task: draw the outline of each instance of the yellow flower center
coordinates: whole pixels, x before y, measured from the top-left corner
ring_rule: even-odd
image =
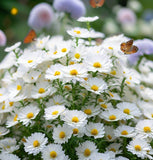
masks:
[[[127,108],[123,110],[124,113],[129,115],[130,114],[130,110]]]
[[[113,47],[108,47],[108,49],[113,49]]]
[[[116,149],[115,148],[111,148],[110,151],[116,152]]]
[[[62,73],[59,71],[55,71],[54,76],[60,75]]]
[[[5,105],[3,105],[2,108],[3,111],[5,109]]]
[[[50,157],[54,159],[55,157],[56,159],[57,155],[56,151],[51,151],[50,153]]]
[[[112,138],[112,136],[111,135],[107,135],[108,139],[111,140]]]
[[[63,139],[64,137],[65,139],[66,134],[65,136],[65,132],[61,131],[59,135],[59,138]]]
[[[13,120],[16,121],[17,121],[17,119],[18,115],[16,114]]]
[[[34,61],[32,60],[28,60],[28,63],[32,63]]]
[[[115,120],[116,118],[116,116],[114,115],[110,115],[109,118],[111,120]]]
[[[75,69],[74,69],[70,71],[70,75],[78,75],[78,71]]]
[[[74,31],[76,34],[80,34],[82,33],[78,30],[74,30]]]
[[[26,139],[24,138],[20,139],[24,142],[26,142]]]
[[[88,115],[91,115],[92,114],[92,110],[90,109],[85,109],[84,112],[85,113]]]
[[[79,121],[78,117],[74,116],[72,119],[72,122],[76,123],[80,122]]]
[[[101,64],[99,62],[95,62],[93,65],[93,67],[97,68],[101,68]]]
[[[94,86],[91,86],[91,89],[95,91],[96,91],[100,88],[96,85],[92,85]]]
[[[148,133],[151,132],[151,128],[148,126],[147,126],[143,128],[144,132]]]
[[[78,134],[79,132],[80,131],[76,128],[73,129],[73,134]]]
[[[69,65],[72,65],[76,63],[73,61],[71,61],[70,60]]]
[[[18,9],[14,7],[13,7],[10,12],[11,12],[12,15],[16,15],[18,13]]]
[[[101,104],[100,106],[105,109],[107,109],[107,105],[105,104]]]
[[[90,156],[91,153],[90,148],[89,150],[88,148],[84,150],[84,156],[86,157]]]
[[[136,151],[141,151],[141,146],[139,145],[135,145],[134,147]]]
[[[36,139],[33,143],[34,148],[35,147],[39,147],[40,145],[39,141],[37,140]]]
[[[110,91],[109,94],[111,97],[115,97],[114,96]]]
[[[103,102],[105,101],[101,98],[99,98],[98,100],[99,102]]]
[[[0,96],[4,95],[0,93]]]
[[[53,110],[52,115],[56,115],[60,112],[58,111],[54,111]]]
[[[40,88],[38,92],[41,94],[45,92],[45,89],[44,88]]]
[[[22,86],[21,85],[17,85],[17,90],[21,90],[22,88]]]
[[[120,133],[123,135],[128,135],[128,132],[125,130],[124,130]]]
[[[9,102],[9,105],[12,106],[13,106],[14,102]]]
[[[110,73],[110,74],[115,75],[116,75],[116,71],[114,70],[113,69]]]
[[[34,114],[31,112],[27,114],[27,118],[30,119],[34,117]]]
[[[130,76],[129,79],[132,80],[132,76]]]
[[[91,132],[92,135],[97,135],[98,134],[98,130],[96,129],[92,129]]]
[[[57,54],[57,51],[56,51],[54,52],[53,53],[53,54]]]
[[[62,48],[61,50],[62,52],[66,52],[68,50],[66,48]]]
[[[126,80],[125,82],[129,85],[132,83]]]
[[[77,59],[79,59],[80,58],[80,54],[78,53],[77,53],[73,56]]]

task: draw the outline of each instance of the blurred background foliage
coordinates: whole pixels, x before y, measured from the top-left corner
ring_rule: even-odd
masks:
[[[7,39],[7,43],[5,47],[0,47],[0,60],[2,60],[6,53],[3,51],[6,46],[8,46],[12,45],[17,42],[19,41],[23,41],[24,37],[26,36],[30,29],[27,22],[28,20],[29,14],[32,8],[36,5],[42,2],[44,2],[48,3],[52,5],[53,4],[53,0],[44,0],[46,1],[38,0],[0,0],[0,28],[6,35]],[[115,34],[123,33],[127,36],[129,36],[135,39],[141,39],[145,37],[152,38],[153,38],[153,34],[153,33],[148,33],[152,35],[143,35],[135,34],[137,35],[132,34],[124,33],[124,30],[120,29],[120,25],[116,21],[116,16],[114,12],[114,8],[118,6],[123,7],[127,7],[128,3],[131,0],[105,0],[105,2],[103,6],[99,8],[92,8],[89,4],[89,0],[81,0],[84,2],[86,9],[86,16],[96,16],[96,15],[100,17],[100,20],[93,22],[91,26],[96,30],[99,31],[103,32],[108,36],[112,35],[112,33],[106,32],[105,31],[104,27],[107,21],[110,20],[116,23],[117,26],[119,31]],[[45,31],[44,30],[39,33],[36,34],[38,34],[46,32],[46,33],[51,35],[56,34],[61,34],[66,35],[65,29],[66,30],[65,24],[72,27],[77,26],[82,26],[85,24],[81,23],[81,24],[77,22],[77,21],[73,19],[65,20],[61,19],[57,19],[57,20],[49,30]],[[136,14],[137,18],[142,19],[143,19],[143,13],[147,10],[149,9],[153,11],[153,0],[138,0],[140,3],[142,7],[141,11],[137,12]],[[58,25],[59,30],[57,32],[56,25]],[[58,20],[62,22],[60,23],[61,22],[56,23]]]

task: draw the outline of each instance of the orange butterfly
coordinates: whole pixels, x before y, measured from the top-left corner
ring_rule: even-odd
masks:
[[[29,43],[33,42],[36,38],[36,33],[33,29],[31,30],[30,31],[26,37],[25,36],[24,43]]]
[[[124,43],[121,43],[120,47],[121,51],[125,53],[126,54],[133,54],[137,52],[138,51],[138,47],[134,45],[133,44],[133,40],[130,40]]]
[[[103,5],[105,0],[90,0],[90,4],[93,8],[100,7]]]

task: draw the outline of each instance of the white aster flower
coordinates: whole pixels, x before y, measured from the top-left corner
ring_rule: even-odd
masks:
[[[104,137],[104,133],[105,133],[104,129],[104,125],[101,123],[94,123],[90,122],[84,127],[86,127],[85,134],[88,136],[93,136],[95,139]]]
[[[49,40],[50,36],[46,36],[46,37],[37,38],[34,44],[37,49],[41,49],[45,48],[45,47]]]
[[[66,124],[63,124],[63,126],[59,126],[54,128],[53,131],[53,138],[55,143],[59,143],[60,144],[64,143],[68,141],[68,139],[70,139],[72,135],[72,128]]]
[[[101,78],[93,77],[95,78],[90,78],[86,81],[81,84],[81,85],[87,89],[88,90],[97,94],[103,93],[107,88],[107,85],[105,81]]]
[[[122,103],[118,103],[117,106],[117,107],[122,113],[122,117],[123,115],[124,119],[130,119],[135,117],[139,117],[141,114],[141,113],[136,104],[135,103],[123,102]]]
[[[44,116],[46,120],[51,120],[56,119],[60,114],[61,116],[61,113],[65,111],[65,106],[61,105],[54,105],[56,106],[51,106],[47,108],[45,108],[45,115]]]
[[[127,145],[127,149],[130,153],[131,152],[136,155],[138,156],[136,157],[139,157],[143,159],[147,158],[147,153],[150,149],[151,151],[151,148],[149,144],[143,139],[141,139],[137,138],[133,140]]]
[[[113,109],[109,109],[105,111],[103,111],[103,112],[99,114],[100,118],[101,118],[107,121],[113,121],[111,122],[116,121],[123,119],[123,115],[121,114],[123,114],[119,109],[115,109],[111,108]]]
[[[5,135],[9,133],[9,130],[7,128],[3,127],[0,126],[0,137]]]
[[[146,120],[140,120],[137,124],[135,128],[135,130],[139,137],[145,138],[150,137],[148,138],[153,138],[153,120],[149,120],[145,119]]]
[[[18,146],[15,138],[6,138],[1,140],[0,141],[0,150],[3,152],[9,153],[13,153],[15,151],[19,149],[19,146]]]
[[[107,153],[96,153],[96,152],[92,154],[90,158],[92,160],[111,160],[111,156]],[[116,159],[115,158],[115,160],[116,160]]]
[[[13,51],[18,48],[21,44],[21,42],[18,42],[13,45],[13,46],[5,48],[4,52],[5,50],[5,52],[9,52]]]
[[[115,136],[118,137],[130,137],[128,138],[133,137],[136,135],[135,130],[135,129],[136,128],[125,125],[122,125],[118,127],[117,127],[114,132]]]
[[[92,155],[93,155],[93,154],[98,152],[96,145],[92,142],[88,141],[86,141],[84,142],[77,147],[76,149],[76,153],[78,156],[79,160],[90,160]]]
[[[114,129],[113,126],[105,126],[105,136],[108,142],[109,140],[110,142],[115,140],[117,138],[114,133]]]
[[[152,97],[153,93],[153,89],[152,88],[140,86],[140,89],[138,89],[138,94],[140,94],[144,100],[149,100],[153,101],[153,95]]]
[[[19,123],[17,119],[18,117],[18,112],[20,111],[16,110],[15,111],[11,113],[12,114],[7,117],[6,127],[9,128],[13,126],[14,126]]]
[[[69,125],[73,127],[84,127],[86,125],[87,121],[86,118],[87,120],[87,116],[84,112],[76,110],[66,110],[63,114],[61,118],[62,118],[63,122],[64,121]]]
[[[51,65],[50,68],[47,69],[46,72],[45,78],[50,80],[59,79],[63,78],[63,73],[62,69],[64,66],[60,64],[54,64],[56,65]]]
[[[88,71],[92,71],[95,72],[97,71],[103,73],[109,73],[111,71],[112,63],[111,59],[110,58],[105,52],[103,49],[102,51],[99,52],[101,53],[92,53],[92,51],[90,51],[91,53],[87,55],[84,61],[84,62],[87,66]]]
[[[93,16],[95,17],[81,17],[77,19],[77,21],[82,22],[93,22],[97,20],[98,19],[100,18],[97,16]]]
[[[0,154],[0,159],[3,160],[21,160],[19,157],[14,154],[9,154],[4,152]]]
[[[37,82],[36,85],[32,85],[31,92],[31,98],[38,99],[36,98],[44,97],[48,95],[52,95],[56,90],[56,89],[50,86],[49,82],[45,81],[39,81],[41,82]]]
[[[83,127],[74,127],[72,128],[73,134],[73,136],[81,137],[85,136],[84,135],[85,130],[84,132],[85,128]]]
[[[98,115],[100,112],[100,107],[92,105],[90,105],[82,107],[82,111],[86,114],[88,118]]]
[[[22,108],[18,114],[18,116],[17,120],[18,120],[24,124],[22,125],[24,125],[28,126],[30,122],[31,124],[32,122],[32,120],[35,119],[38,114],[40,110],[35,104],[31,104],[27,106],[23,108]]]
[[[65,155],[63,149],[62,151],[62,146],[58,144],[50,144],[46,146],[42,151],[42,158],[45,160],[59,160],[57,159],[61,160],[65,160]]]
[[[3,88],[0,88],[0,103],[4,102],[7,98],[8,100],[8,94],[7,89]]]
[[[65,100],[64,100],[63,96],[59,95],[56,95],[52,96],[46,104],[46,107],[48,107],[56,105],[61,105],[65,104]]]
[[[120,150],[121,144],[119,143],[113,143],[109,145],[106,150],[109,151],[111,151],[115,153],[115,154],[119,154],[123,151]]]
[[[30,154],[36,155],[43,150],[43,149],[48,141],[48,140],[49,139],[45,138],[45,134],[39,133],[40,132],[36,132],[34,133],[26,139],[26,142],[24,144],[24,148],[25,152],[29,153]]]

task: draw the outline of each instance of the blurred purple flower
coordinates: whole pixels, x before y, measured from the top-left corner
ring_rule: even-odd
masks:
[[[138,52],[137,52],[134,54],[128,56],[128,60],[131,65],[132,65],[136,64],[140,56],[144,55],[145,54],[150,55],[148,54],[153,54],[153,40],[147,39],[143,39],[141,40],[137,40],[134,42],[134,46],[135,45],[139,48]]]
[[[0,30],[0,46],[5,46],[6,44],[7,39],[6,36],[2,30]]]
[[[54,15],[52,7],[49,4],[45,3],[41,3],[37,5],[31,10],[28,21],[29,26],[36,30],[41,30],[43,28],[48,28],[50,27],[53,20]]]
[[[134,24],[136,21],[136,15],[135,14],[131,9],[127,8],[121,8],[117,13],[117,18],[118,22],[120,22],[122,24],[129,24],[127,23]]]
[[[143,19],[147,21],[149,21],[153,20],[153,10],[149,9],[151,10],[147,9],[149,10],[145,10],[143,14]]]
[[[79,19],[77,18],[84,16],[86,12],[86,10],[85,6],[83,2],[79,0],[54,0],[54,1],[53,5],[56,10],[60,12],[65,12],[70,13],[71,17],[75,19]]]

